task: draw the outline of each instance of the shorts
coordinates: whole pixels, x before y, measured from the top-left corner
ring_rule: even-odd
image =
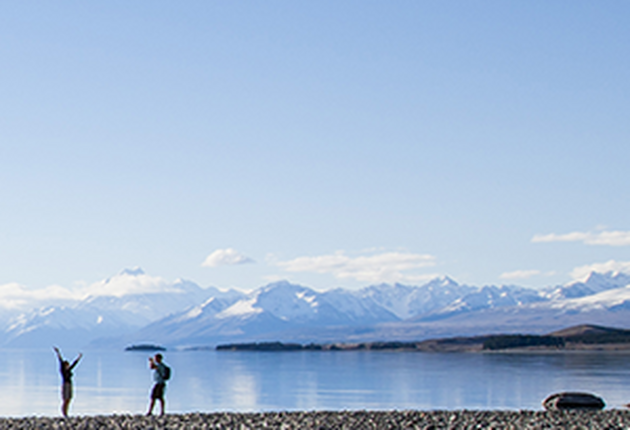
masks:
[[[165,390],[165,383],[156,383],[153,387],[151,394],[151,399],[163,399]]]
[[[73,394],[73,388],[72,383],[68,382],[64,382],[62,386],[62,390],[61,392],[63,401],[64,400],[69,400],[72,398]]]

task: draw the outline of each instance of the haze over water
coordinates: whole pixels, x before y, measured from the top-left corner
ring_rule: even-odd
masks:
[[[542,400],[551,393],[561,391],[587,391],[603,396],[608,408],[621,407],[630,398],[630,354],[620,353],[459,354],[375,352],[288,352],[284,353],[192,351],[164,353],[166,361],[174,371],[167,393],[167,412],[183,412],[311,410],[472,409],[540,409]],[[93,415],[117,413],[141,414],[146,411],[149,390],[152,383],[146,353],[104,352],[88,351],[74,374],[75,396],[71,408],[72,415]],[[49,350],[2,350],[0,354],[1,416],[59,415],[59,378],[56,359]]]

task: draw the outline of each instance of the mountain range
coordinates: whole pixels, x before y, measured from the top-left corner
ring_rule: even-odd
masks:
[[[147,275],[140,268],[124,271],[90,287],[84,295],[46,304],[36,302],[31,306],[0,303],[0,345],[30,347],[54,344],[80,347],[87,346],[120,348],[130,344],[149,343],[178,348],[208,346],[229,342],[273,341],[310,342],[348,342],[421,340],[438,336],[465,336],[495,333],[544,333],[577,324],[595,324],[630,328],[630,276],[620,272],[592,273],[585,281],[539,289],[510,285],[481,287],[462,285],[447,277],[440,277],[420,286],[393,284],[372,285],[359,290],[334,289],[322,292],[284,281],[272,283],[247,293],[235,290],[224,291],[212,287],[203,288],[191,281],[179,280],[171,282]]]

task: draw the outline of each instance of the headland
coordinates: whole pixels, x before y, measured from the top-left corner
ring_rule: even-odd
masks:
[[[323,344],[306,344],[275,342],[238,343],[220,345],[215,348],[219,351],[355,351],[361,350],[368,351],[385,351],[452,352],[506,352],[529,351],[581,351],[585,350],[598,351],[630,351],[630,330],[584,324],[542,335],[528,334],[494,334],[466,337],[456,337],[432,339],[414,342],[392,341],[353,343],[344,342]]]

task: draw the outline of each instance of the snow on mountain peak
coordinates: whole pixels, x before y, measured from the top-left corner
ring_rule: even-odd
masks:
[[[317,312],[319,294],[312,289],[284,281],[272,284],[263,288],[256,296],[257,304],[278,318],[284,320],[288,320],[296,318],[304,318],[308,319],[313,317],[313,313]]]
[[[120,276],[125,275],[134,276],[145,275],[145,272],[139,267],[137,266],[133,268],[126,268],[122,270],[119,274]]]
[[[236,316],[241,316],[252,315],[257,314],[263,312],[262,308],[253,306],[257,303],[257,297],[252,297],[252,298],[241,300],[224,310],[214,316],[218,319],[223,319]]]
[[[620,286],[624,286],[630,283],[630,274],[617,270],[591,270],[587,272],[579,272],[583,275],[579,277],[575,276],[574,280],[565,285],[569,286],[577,283],[588,284],[605,284],[607,283]]]
[[[600,272],[592,271],[587,277],[580,281],[573,281],[567,284],[560,286],[544,289],[546,297],[554,300],[569,299],[584,297],[599,293],[605,291],[624,287],[630,284],[630,275],[616,271]]]
[[[551,308],[570,310],[579,310],[583,311],[597,309],[604,309],[613,310],[623,308],[630,309],[630,285],[624,287],[608,289],[596,294],[592,294],[587,296],[569,299],[562,301],[558,300],[551,303]]]
[[[190,309],[184,316],[185,319],[192,319],[197,317],[203,313],[203,310],[205,306],[205,302],[204,305],[200,306],[196,306]],[[209,303],[210,302],[214,300],[214,298],[209,299]]]
[[[314,307],[318,305],[318,303],[314,300],[316,300],[316,296],[315,295],[307,296],[307,291],[301,291],[303,292],[298,292],[295,294],[298,299],[303,300],[309,303]]]
[[[436,281],[440,280],[440,284],[442,287],[455,286],[459,285],[457,282],[447,276],[444,276],[436,278]]]
[[[493,317],[502,312],[510,318],[531,317],[540,314],[542,319],[568,315],[577,318],[584,312],[599,312],[620,319],[630,311],[630,275],[618,272],[593,273],[583,282],[576,282],[544,291],[514,286],[490,286],[478,287],[461,285],[445,275],[420,286],[381,284],[357,290],[335,289],[322,292],[285,281],[271,283],[249,293],[234,290],[222,291],[212,287],[204,289],[192,282],[179,279],[173,282],[145,274],[140,268],[124,270],[108,279],[90,285],[82,290],[86,295],[83,299],[77,298],[66,306],[57,305],[27,312],[4,310],[0,345],[21,339],[38,345],[51,329],[58,335],[66,334],[78,343],[102,336],[118,335],[144,326],[140,335],[171,342],[212,342],[216,339],[227,339],[231,336],[274,336],[284,333],[288,336],[312,336],[320,329],[353,330],[392,324],[393,330],[406,330],[416,324],[435,324],[455,318],[477,324],[475,318]],[[15,286],[0,286],[0,299],[26,295],[29,291]],[[396,326],[401,321],[407,325]]]
[[[445,289],[457,287],[461,286],[458,283],[447,276],[441,276],[433,279],[422,286],[422,288],[432,289],[435,288],[443,288]]]
[[[584,282],[586,285],[600,289],[609,289],[612,287],[622,287],[630,284],[630,276],[622,272],[616,271],[611,271],[603,273],[596,272],[592,271]]]

